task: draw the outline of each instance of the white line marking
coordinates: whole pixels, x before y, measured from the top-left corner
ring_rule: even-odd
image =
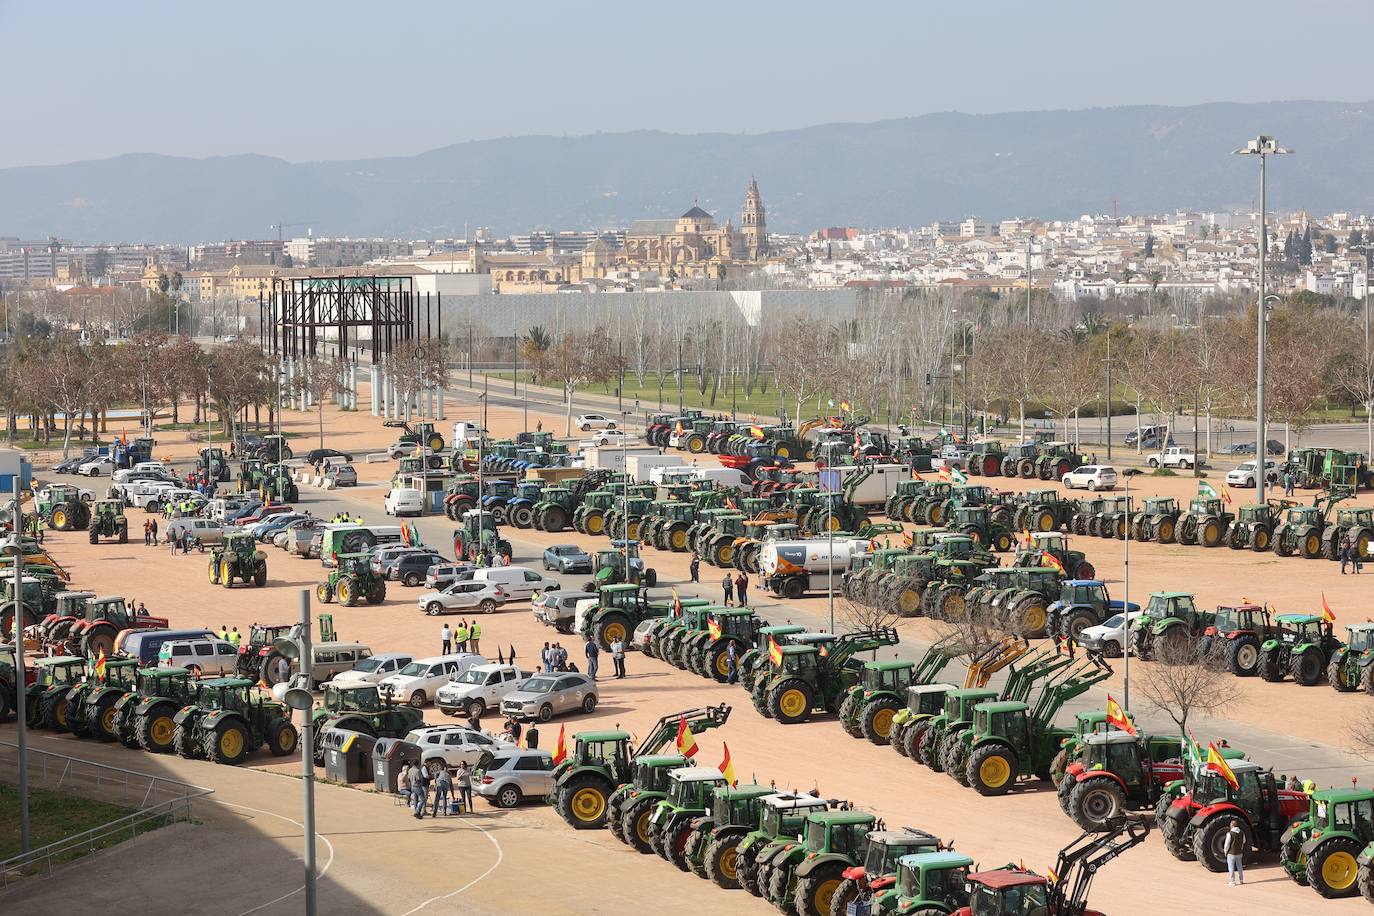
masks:
[[[304,831],[304,825],[300,822],[281,814],[252,807],[223,801],[216,802],[228,807],[241,809],[285,820]],[[242,912],[239,916],[247,916],[281,901],[303,892],[305,886],[303,885],[290,892],[252,908]],[[317,873],[317,879],[324,876],[334,860],[335,854],[334,848],[327,837],[317,832],[318,839],[324,843],[328,849],[328,855],[327,860]]]
[[[480,832],[495,848],[497,852],[497,859],[487,870],[459,888],[449,893],[433,897],[422,902],[413,908],[405,912],[402,916],[410,916],[432,903],[451,898],[462,893],[486,878],[502,864],[504,855],[501,845],[484,827],[460,822],[460,826]]]

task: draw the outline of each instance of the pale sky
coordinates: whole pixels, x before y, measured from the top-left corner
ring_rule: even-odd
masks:
[[[257,153],[300,161],[411,154],[466,140],[530,134],[579,134],[647,129],[681,132],[762,132],[837,121],[869,121],[952,110],[976,113],[1128,105],[1307,99],[1358,101],[1374,98],[1365,51],[1374,23],[1372,0],[1040,0],[862,2],[580,2],[357,2],[353,0],[237,0],[231,3],[83,0],[64,3],[0,0],[0,53],[6,85],[0,110],[0,167],[96,159],[135,151],[192,156]]]

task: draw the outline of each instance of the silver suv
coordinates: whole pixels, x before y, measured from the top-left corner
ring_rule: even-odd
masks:
[[[537,750],[498,751],[490,763],[473,774],[474,793],[485,798],[497,807],[514,808],[525,798],[543,798],[553,787],[553,760],[550,752]]]

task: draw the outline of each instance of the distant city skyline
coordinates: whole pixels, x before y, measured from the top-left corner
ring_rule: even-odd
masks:
[[[256,153],[301,162],[413,154],[464,141],[534,134],[571,135],[651,129],[685,133],[757,133],[831,122],[863,122],[954,110],[972,113],[1309,99],[1362,102],[1372,95],[1365,73],[1363,37],[1374,25],[1374,5],[1362,0],[1158,2],[1143,7],[1064,0],[1052,7],[1002,0],[966,7],[877,2],[847,13],[829,3],[727,4],[710,0],[668,10],[617,1],[597,5],[525,4],[513,15],[508,7],[438,4],[389,8],[348,0],[326,6],[240,2],[232,10],[151,0],[129,4],[76,3],[60,7],[0,1],[0,53],[26,88],[7,97],[0,167],[55,164],[143,152],[196,157]],[[1322,67],[1311,67],[1302,49],[1319,52]]]

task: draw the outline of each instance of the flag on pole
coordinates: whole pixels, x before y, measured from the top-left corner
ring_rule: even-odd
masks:
[[[1106,723],[1111,726],[1130,735],[1135,736],[1137,731],[1124,711],[1114,698],[1108,693],[1106,708]]]
[[[749,432],[752,437],[756,439],[764,439],[764,432],[762,428],[756,425],[749,427]]]
[[[104,681],[106,676],[106,657],[104,649],[102,647],[94,666],[94,672],[99,680]]]
[[[727,783],[732,787],[737,786],[737,780],[734,772],[730,753],[727,744],[723,742],[724,757],[718,768],[724,777]]]
[[[967,485],[969,478],[959,468],[952,468],[950,471],[950,477],[953,483],[960,485]]]
[[[1229,487],[1224,484],[1222,486],[1222,498],[1226,504],[1231,504],[1233,501]]]
[[[676,588],[672,589],[673,599],[673,608],[672,612],[674,617],[683,617],[683,608],[681,600],[677,592]]]
[[[1047,874],[1047,880],[1052,884],[1057,884],[1059,881],[1059,877],[1053,868],[1047,868],[1046,870]]]
[[[713,614],[708,617],[707,624],[708,634],[711,641],[716,641],[720,639],[722,634],[722,630],[720,625]]]
[[[1238,780],[1224,758],[1217,749],[1214,743],[1209,742],[1206,765],[1219,775],[1233,788],[1239,788]]]
[[[674,430],[675,434],[679,436],[683,435],[684,429],[682,424],[679,420],[675,425]]]
[[[1330,623],[1334,623],[1336,619],[1334,613],[1328,603],[1323,591],[1321,596],[1323,615],[1323,621]]]
[[[1184,749],[1187,754],[1190,767],[1196,769],[1202,767],[1202,759],[1199,746],[1194,738],[1190,734],[1185,736],[1184,741]]]
[[[911,469],[911,479],[921,481],[924,479],[921,475],[919,471],[913,466]]]
[[[1205,498],[1219,498],[1219,494],[1211,485],[1204,481],[1199,481],[1198,486],[1198,496]]]
[[[555,752],[552,761],[554,765],[558,765],[565,760],[567,756],[566,739],[565,731],[567,726],[562,723],[555,748]]]
[[[1048,551],[1042,551],[1041,560],[1041,565],[1052,568],[1058,571],[1061,575],[1065,574],[1065,568],[1058,558]]]
[[[737,508],[737,505],[732,497],[727,497],[725,501],[725,506],[728,508],[733,510]]]
[[[782,663],[783,655],[781,648],[774,637],[770,635],[769,642],[769,659],[774,666],[780,667]]]
[[[950,468],[943,466],[939,469],[938,476],[942,479],[947,481],[952,480]]]
[[[690,759],[696,754],[698,749],[693,735],[684,718],[680,718],[676,741],[677,750],[682,756]]]

